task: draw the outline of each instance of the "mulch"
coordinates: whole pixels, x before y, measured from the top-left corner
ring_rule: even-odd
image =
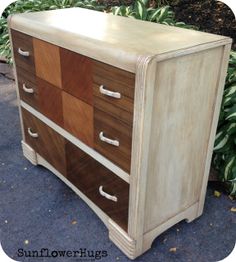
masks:
[[[213,0],[203,0],[199,1],[193,0],[177,0],[173,1],[170,1],[170,5],[175,13],[176,20],[185,22],[187,24],[191,24],[196,26],[202,31],[208,32],[231,37],[234,41],[233,47],[236,51],[236,22],[235,17],[232,11],[228,6],[221,2]]]

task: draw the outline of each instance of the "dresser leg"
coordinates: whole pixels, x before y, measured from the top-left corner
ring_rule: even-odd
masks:
[[[133,239],[121,228],[113,221],[110,219],[109,218],[108,223],[109,237],[112,242],[127,256],[131,259],[135,259],[138,255],[136,253],[136,241]]]
[[[33,165],[37,165],[38,163],[37,159],[37,155],[34,149],[33,149],[26,143],[24,143],[26,142],[22,140],[21,142],[22,146],[23,154]]]

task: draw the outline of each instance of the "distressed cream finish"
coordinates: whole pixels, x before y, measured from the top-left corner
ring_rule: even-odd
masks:
[[[122,229],[47,162],[25,143],[24,134],[22,145],[24,155],[34,164],[43,165],[53,172],[77,193],[94,211],[102,219],[109,231],[109,238],[132,260],[150,248],[153,240],[164,231],[180,221],[185,219],[189,222],[202,215],[215,135],[219,114],[231,43],[231,39],[224,37],[145,22],[82,9],[77,8],[64,10],[15,15],[9,19],[9,27],[51,43],[82,54],[108,64],[136,73],[132,143],[131,173],[127,174],[113,163],[93,150],[25,103],[19,100],[19,104],[45,123],[130,184],[128,233]]]
[[[190,30],[173,27],[127,18],[90,10],[78,8],[60,10],[20,14],[11,18],[10,25],[14,29],[54,44],[93,58],[135,73],[137,60],[140,55],[168,55],[169,52],[185,50],[196,46],[205,48],[212,45],[220,45],[224,42],[229,42],[228,38],[216,35]]]
[[[213,116],[217,89],[218,79],[214,76],[219,75],[220,66],[223,53],[223,47],[219,47],[214,49],[203,51],[203,52],[172,59],[158,63],[156,71],[156,81],[153,99],[153,109],[152,116],[151,127],[148,165],[147,174],[154,174],[147,177],[147,189],[145,205],[145,219],[144,232],[146,233],[183,210],[198,202],[204,170],[205,163]],[[213,88],[206,88],[209,86]]]

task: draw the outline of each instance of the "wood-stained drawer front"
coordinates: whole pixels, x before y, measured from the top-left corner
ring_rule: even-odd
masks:
[[[22,33],[14,30],[11,30],[13,46],[16,68],[20,67],[24,69],[29,73],[31,73],[35,76],[35,70],[34,55],[33,40],[31,36]]]
[[[95,150],[99,152],[126,171],[126,172],[130,173],[131,154],[132,136],[132,127],[129,126],[102,111],[95,109],[94,112],[94,146]],[[109,139],[108,141],[105,139]]]
[[[109,114],[131,126],[132,126],[133,116],[134,94],[135,79],[135,75],[131,73],[100,62],[94,61],[93,66],[93,85],[94,103],[94,107],[95,107]]]
[[[38,90],[36,82],[35,75],[30,73],[23,68],[19,67],[17,69],[17,75],[19,91],[20,96],[21,100],[22,100],[36,109],[38,109]]]
[[[33,149],[53,166],[61,173],[66,176],[66,169],[65,146],[65,142],[64,138],[45,124],[26,110],[22,108],[22,114],[24,129],[26,143],[30,145]]]
[[[98,84],[102,84],[113,91],[121,92],[121,94],[132,99],[133,101],[134,97],[135,78],[134,74],[107,64],[93,60],[93,82]]]
[[[82,151],[74,145],[67,141],[66,144],[67,168],[67,179],[72,182],[75,186],[100,208],[113,220],[125,230],[127,231],[128,215],[129,189],[129,185],[98,162]]]

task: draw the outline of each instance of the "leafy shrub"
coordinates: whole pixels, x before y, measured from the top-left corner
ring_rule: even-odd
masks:
[[[236,52],[231,51],[228,71],[221,110],[217,133],[215,143],[213,159],[213,164],[215,168],[219,174],[219,179],[225,183],[231,195],[236,195]]]
[[[171,11],[169,6],[164,6],[156,8],[152,7],[150,7],[150,0],[136,0],[133,5],[129,6],[122,5],[118,7],[118,6],[112,8],[112,13],[115,15],[123,16],[143,20],[160,23],[162,24],[181,27],[186,28],[190,28],[195,29],[197,28],[190,25],[186,25],[185,23],[181,22],[176,22],[174,18],[174,14],[173,11]],[[168,1],[157,1],[158,3],[162,2],[162,4]]]

